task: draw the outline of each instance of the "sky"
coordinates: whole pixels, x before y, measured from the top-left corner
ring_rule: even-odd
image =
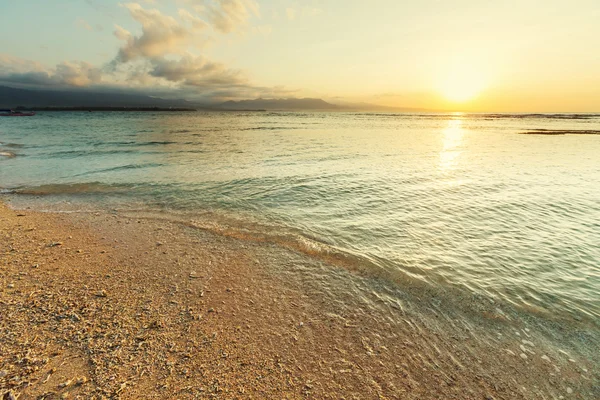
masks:
[[[106,0],[0,0],[0,85],[54,89],[121,90],[189,100],[218,101],[257,98],[319,97],[334,103],[369,103],[390,106],[466,111],[527,112],[600,112],[600,0],[510,0],[500,1],[478,0],[371,0],[139,0],[133,2]]]

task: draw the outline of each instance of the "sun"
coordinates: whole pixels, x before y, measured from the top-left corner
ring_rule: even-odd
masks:
[[[448,101],[455,103],[463,103],[471,101],[479,96],[486,86],[486,79],[482,70],[469,63],[455,63],[450,65],[443,71],[438,90]]]

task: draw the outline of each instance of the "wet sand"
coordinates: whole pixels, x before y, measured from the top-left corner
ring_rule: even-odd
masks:
[[[390,285],[274,245],[227,237],[159,218],[142,218],[104,212],[63,214],[13,210],[0,203],[0,395],[9,391],[20,398],[151,398],[294,399],[298,398],[337,399],[465,399],[592,398],[598,394],[598,373],[593,362],[564,351],[546,348],[530,328],[516,323],[503,331],[506,321],[482,308],[481,317],[470,322],[458,320],[452,313],[440,313],[424,295],[421,301]]]

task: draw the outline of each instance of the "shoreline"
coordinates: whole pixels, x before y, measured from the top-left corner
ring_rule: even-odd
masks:
[[[9,354],[0,358],[0,386],[28,399],[52,392],[52,396],[140,398],[417,398],[503,399],[536,398],[541,394],[585,399],[597,394],[598,373],[589,359],[543,351],[545,343],[537,343],[528,327],[521,327],[516,337],[479,336],[480,327],[437,313],[434,306],[411,304],[384,284],[373,291],[364,277],[278,246],[219,235],[172,221],[130,217],[106,212],[75,214],[42,213],[28,210],[13,210],[0,202],[0,233],[2,240],[0,271],[0,308],[4,317],[0,322],[0,354]]]

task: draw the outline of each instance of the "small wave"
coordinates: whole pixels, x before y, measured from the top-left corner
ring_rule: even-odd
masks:
[[[145,142],[141,141],[129,140],[131,141],[99,141],[90,144],[95,147],[98,146],[134,146],[132,147],[141,146],[148,146],[163,145],[176,144],[179,142],[173,141],[149,141]]]
[[[31,187],[24,187],[12,189],[10,193],[25,195],[46,195],[69,194],[87,194],[110,193],[126,192],[130,190],[130,186],[126,185],[117,185],[105,184],[98,182],[91,182],[89,183],[57,184],[50,184]]]
[[[357,116],[391,118],[400,118],[443,119],[455,118],[466,119],[481,119],[485,120],[508,119],[540,119],[563,120],[581,120],[600,119],[600,114],[570,114],[566,113],[556,114],[532,113],[527,114],[503,113],[483,113],[481,114],[473,113],[405,113],[391,112],[387,113],[365,112],[350,114]]]
[[[259,127],[255,127],[245,128],[241,129],[241,131],[245,131],[262,130],[294,130],[301,129],[303,128],[297,127],[293,127],[277,126],[269,127],[265,126],[261,126]]]
[[[90,171],[75,175],[73,176],[84,176],[108,172],[113,172],[123,170],[159,167],[164,166],[164,164],[158,163],[147,163],[145,164],[130,164],[113,167],[109,168]]]
[[[530,119],[564,119],[568,120],[587,119],[593,119],[600,118],[600,114],[487,114],[486,117],[497,119],[504,118]]]
[[[536,135],[567,135],[571,134],[584,135],[600,135],[600,130],[565,130],[555,129],[557,130],[551,129],[533,129],[528,131],[522,132],[519,134]]]
[[[119,150],[91,150],[93,151],[85,150],[72,150],[60,151],[52,153],[52,157],[62,157],[66,158],[73,157],[84,157],[96,155],[109,155],[122,154],[139,153],[136,150],[122,149]]]
[[[6,151],[0,151],[0,157],[12,158],[16,157],[16,154],[12,152]]]
[[[179,142],[173,141],[151,141],[147,142],[143,142],[135,143],[135,145],[140,146],[146,146],[163,145],[176,144]]]

